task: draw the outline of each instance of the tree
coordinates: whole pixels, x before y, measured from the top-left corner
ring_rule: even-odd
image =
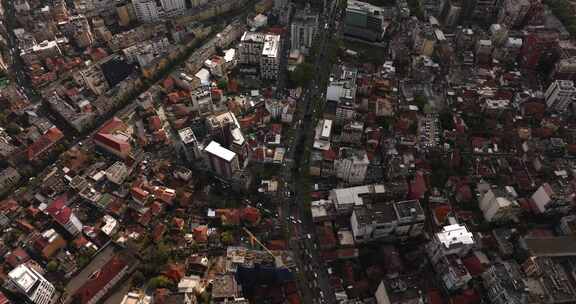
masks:
[[[59,264],[57,261],[53,260],[47,264],[46,269],[49,272],[54,272],[58,270]]]
[[[132,278],[132,282],[133,286],[140,286],[145,283],[145,278],[144,274],[140,271],[136,271],[133,276]]]
[[[148,281],[148,288],[153,289],[161,288],[165,288],[169,287],[172,283],[168,278],[162,275],[161,275],[153,278]]]
[[[224,244],[229,245],[233,243],[234,239],[234,238],[233,234],[229,231],[224,231],[223,233],[222,231],[220,238],[221,236],[221,242]]]
[[[217,85],[219,89],[226,91],[227,89],[228,83],[225,79],[221,79],[221,80],[217,82],[219,83]]]
[[[312,65],[308,63],[303,63],[299,65],[298,65],[294,71],[290,73],[290,79],[292,83],[296,86],[303,87],[307,87],[307,86],[312,80],[314,76],[314,69]]]
[[[426,97],[422,95],[416,95],[414,98],[413,103],[418,107],[420,111],[423,111],[426,104],[428,103]]]
[[[13,136],[19,134],[21,131],[21,127],[17,124],[14,122],[10,122],[6,127],[6,131],[9,135]]]

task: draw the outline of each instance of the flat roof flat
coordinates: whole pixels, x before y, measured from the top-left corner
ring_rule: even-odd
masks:
[[[206,146],[205,151],[209,153],[225,160],[228,162],[232,161],[232,160],[236,155],[237,154],[221,146],[218,142],[212,141],[211,141],[207,147]]]

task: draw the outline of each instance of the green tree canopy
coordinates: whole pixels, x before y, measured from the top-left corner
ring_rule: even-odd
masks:
[[[306,87],[312,80],[314,76],[314,66],[308,63],[303,63],[299,65],[298,65],[294,71],[290,73],[290,79],[292,83],[296,86],[302,87]]]

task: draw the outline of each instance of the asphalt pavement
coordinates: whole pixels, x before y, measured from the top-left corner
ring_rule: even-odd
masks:
[[[304,303],[337,303],[334,291],[330,284],[326,266],[319,255],[314,223],[310,214],[305,205],[305,200],[308,194],[297,187],[297,181],[301,180],[308,168],[307,164],[303,164],[303,155],[307,144],[314,135],[315,123],[314,114],[315,106],[313,102],[322,94],[325,89],[321,84],[325,78],[329,77],[329,63],[326,54],[329,38],[338,31],[334,27],[334,21],[337,14],[337,0],[330,2],[330,11],[319,21],[319,36],[316,41],[319,50],[314,63],[315,76],[308,89],[304,91],[298,106],[298,110],[294,120],[296,124],[295,135],[288,157],[295,160],[293,165],[284,167],[284,176],[291,181],[290,186],[295,196],[287,199],[283,205],[283,215],[288,215],[292,218],[282,217],[290,232],[291,246],[298,258],[300,277],[304,279],[300,284]],[[324,27],[327,22],[329,27]]]

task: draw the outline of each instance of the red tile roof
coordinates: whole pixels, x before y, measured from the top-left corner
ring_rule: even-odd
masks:
[[[470,274],[474,277],[478,276],[483,273],[486,269],[486,268],[476,256],[471,256],[462,260],[463,263],[466,268]]]
[[[46,209],[45,212],[53,217],[53,219],[62,225],[66,225],[70,220],[71,215],[72,217],[72,210],[64,204],[67,202],[68,198],[66,194],[63,194],[55,199]]]
[[[155,131],[160,129],[162,127],[160,117],[157,115],[155,115],[148,118],[148,123],[151,129]]]
[[[29,161],[34,160],[41,154],[46,151],[65,136],[63,134],[57,127],[52,127],[32,144],[27,148],[26,154]]]
[[[0,304],[10,304],[12,303],[0,290]]]
[[[128,267],[128,263],[119,257],[118,256],[114,256],[98,271],[92,275],[90,279],[85,283],[82,286],[75,294],[74,297],[79,303],[83,304],[88,303],[103,289],[116,277],[121,274],[124,269]]]
[[[22,248],[18,248],[8,254],[5,258],[5,262],[11,266],[13,268],[17,267],[17,266],[26,262],[31,259],[30,258],[26,251],[25,252]]]

